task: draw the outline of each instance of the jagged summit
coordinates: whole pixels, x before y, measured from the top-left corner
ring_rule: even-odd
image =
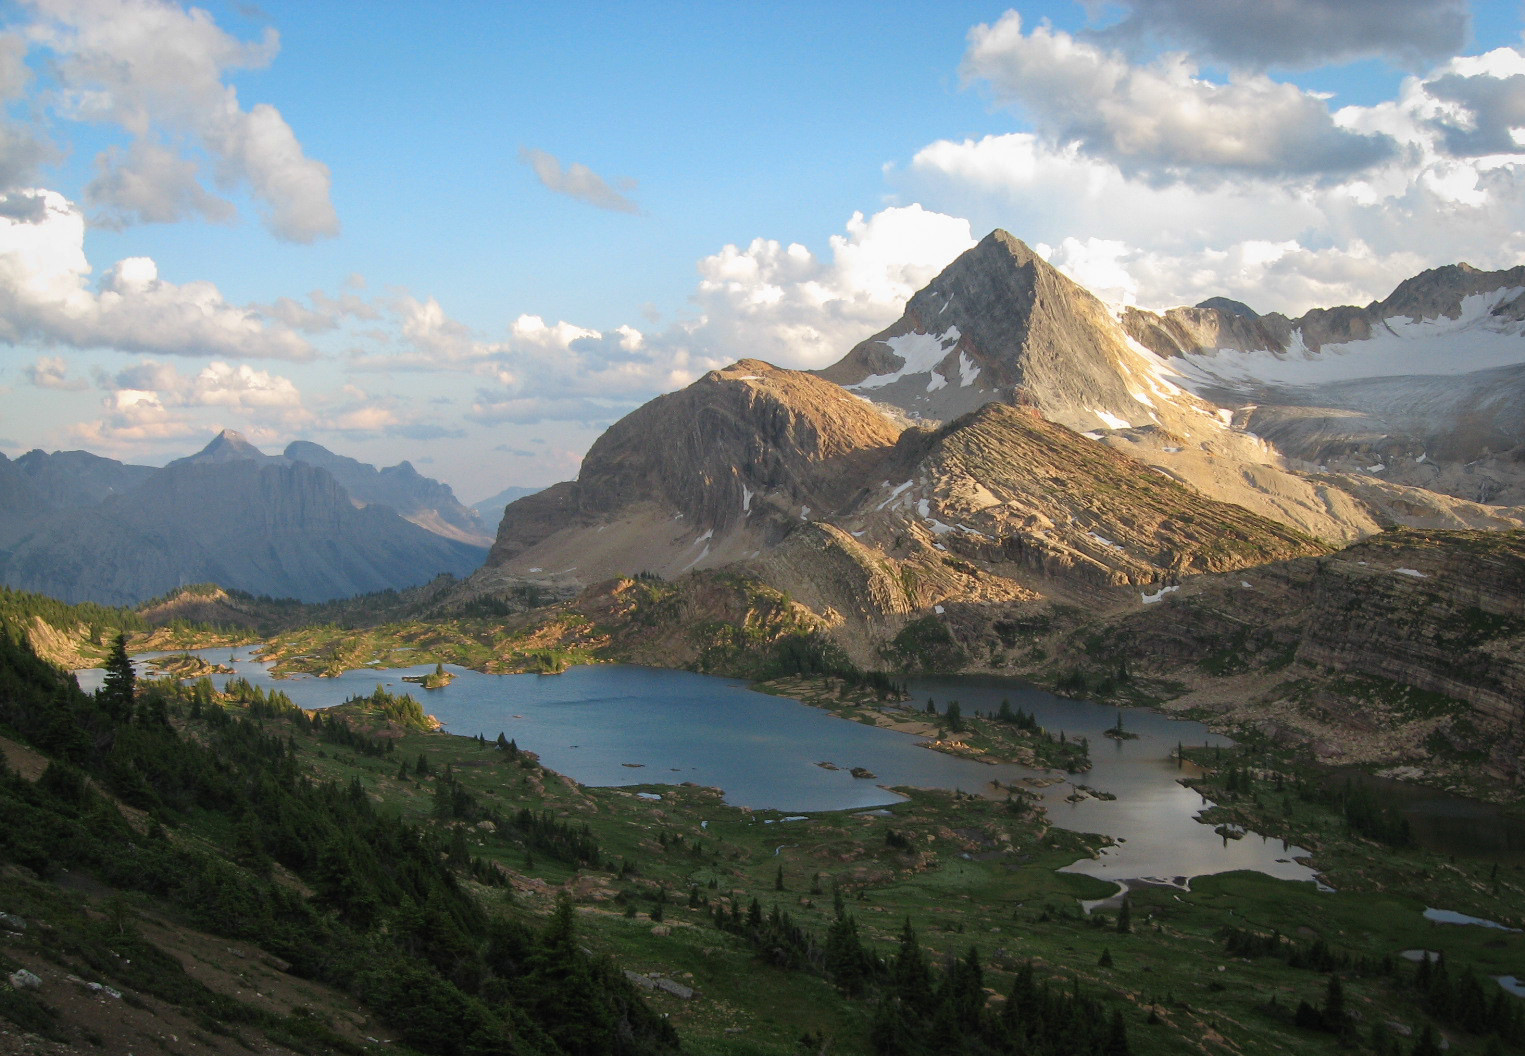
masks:
[[[991,401],[1031,406],[1053,421],[1081,431],[1157,425],[1175,431],[1210,428],[1211,410],[1169,382],[1119,327],[1110,309],[1008,232],[996,230],[958,258],[909,301],[901,320],[853,348],[843,359],[818,374],[868,398],[897,406],[913,417],[948,421]]]
[[[1490,308],[1490,315],[1501,316],[1512,311],[1505,305],[1514,305],[1510,319],[1520,319],[1521,292],[1525,292],[1525,265],[1502,271],[1483,271],[1464,262],[1427,270],[1400,283],[1387,298],[1368,307],[1368,312],[1383,320],[1402,317],[1414,322],[1442,318],[1457,320],[1463,315],[1467,298],[1509,290],[1515,291],[1514,295],[1501,299]]]

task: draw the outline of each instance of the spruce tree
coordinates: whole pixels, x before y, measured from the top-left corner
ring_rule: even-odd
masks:
[[[135,674],[131,660],[127,652],[125,634],[118,634],[105,664],[105,672],[97,698],[110,717],[117,722],[129,722],[133,716],[135,696]]]

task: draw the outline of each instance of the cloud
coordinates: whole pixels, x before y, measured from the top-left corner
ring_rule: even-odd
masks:
[[[904,308],[904,302],[974,242],[967,220],[912,206],[886,208],[869,219],[856,212],[846,225],[846,233],[830,237],[830,258],[818,257],[804,246],[757,238],[743,250],[732,244],[699,262],[700,282],[693,299],[700,317],[659,340],[666,344],[683,343],[706,362],[721,365],[749,355],[783,366],[801,369],[824,367],[846,353],[853,345],[894,320]]]
[[[206,192],[199,182],[197,164],[159,145],[138,141],[133,143],[125,155],[114,146],[96,157],[97,177],[86,187],[86,200],[101,207],[93,221],[102,227],[120,229],[136,222],[171,223],[194,216],[216,222],[229,222],[237,213],[231,203]]]
[[[582,397],[564,397],[552,395],[507,395],[489,390],[480,390],[467,415],[471,421],[485,425],[531,425],[549,422],[572,422],[601,429],[634,408],[637,403],[614,403]]]
[[[53,53],[51,68],[59,86],[53,95],[55,112],[74,121],[117,125],[132,138],[128,151],[106,150],[95,160],[99,172],[86,197],[108,223],[165,222],[193,215],[221,220],[231,214],[231,204],[206,192],[198,163],[169,149],[183,144],[203,152],[211,167],[210,178],[221,188],[246,187],[260,204],[267,228],[280,239],[305,243],[337,234],[340,225],[330,197],[330,172],[324,164],[306,157],[292,129],[274,107],[260,103],[245,111],[233,86],[224,82],[230,71],[263,68],[279,52],[279,36],[270,28],[259,41],[241,42],[219,29],[204,9],[184,9],[163,0],[32,0],[38,20],[26,29],[31,42]]]
[[[39,165],[55,157],[55,152],[50,144],[39,139],[29,128],[13,121],[0,110],[0,191],[34,183]],[[26,64],[27,42],[18,32],[0,33],[0,108],[23,97],[32,81],[32,73]]]
[[[85,222],[75,205],[52,191],[29,191],[26,195],[43,203],[41,219],[29,222],[0,214],[0,340],[10,343],[37,341],[83,349],[106,348],[153,354],[310,359],[314,350],[289,329],[266,327],[256,312],[227,303],[213,283],[199,281],[176,285],[160,278],[154,261],[141,257],[123,259],[107,270],[94,290],[87,281],[92,269],[84,253]]]
[[[602,209],[639,215],[641,209],[635,202],[609,185],[603,178],[581,163],[573,163],[566,168],[554,155],[537,149],[521,148],[519,155],[521,161],[531,167],[540,183],[548,189]]]
[[[1338,303],[1367,303],[1424,268],[1464,260],[1483,268],[1509,268],[1525,260],[1525,149],[1516,141],[1525,122],[1525,48],[1500,48],[1482,55],[1455,57],[1424,76],[1406,76],[1392,98],[1373,105],[1344,108],[1335,116],[1341,128],[1394,145],[1386,159],[1355,171],[1307,179],[1274,180],[1254,171],[1213,171],[1214,179],[1163,179],[1130,158],[1046,133],[1028,132],[928,143],[905,167],[886,170],[895,191],[942,212],[969,218],[977,231],[1004,226],[1031,244],[1045,244],[1060,267],[1095,284],[1114,298],[1154,306],[1188,303],[1216,293],[1236,297],[1261,310],[1293,314]]]
[[[1429,122],[1440,135],[1445,151],[1464,157],[1525,153],[1525,55],[1513,48],[1500,48],[1481,56],[1454,60],[1422,83],[1423,93],[1434,101]]]
[[[84,444],[95,449],[120,450],[126,445],[182,438],[204,433],[205,427],[182,415],[172,415],[154,392],[124,389],[109,393],[103,402],[105,413],[100,419],[71,426],[67,433]]]
[[[458,439],[466,436],[466,431],[458,427],[449,427],[429,422],[403,423],[391,429],[388,435],[410,440],[427,441],[442,439]],[[428,459],[419,459],[418,461],[428,461]]]
[[[47,219],[47,200],[44,193],[29,190],[0,194],[0,217],[23,223],[39,223]]]
[[[526,313],[516,319],[501,338],[490,339],[451,319],[437,301],[398,293],[388,304],[395,326],[393,352],[360,354],[350,361],[355,370],[453,370],[483,378],[466,417],[480,424],[531,424],[557,420],[601,427],[653,396],[686,385],[705,372],[754,355],[794,369],[825,366],[845,354],[854,344],[896,319],[909,297],[973,242],[967,221],[912,206],[888,208],[869,218],[856,213],[820,256],[803,246],[758,238],[744,248],[731,244],[698,262],[699,281],[685,317],[661,330],[647,332],[629,324],[603,330]]]
[[[1300,315],[1299,308],[1368,302],[1376,290],[1384,294],[1402,279],[1421,271],[1426,264],[1418,253],[1397,251],[1381,256],[1359,241],[1347,247],[1312,249],[1293,241],[1246,240],[1223,247],[1208,247],[1188,253],[1153,250],[1097,239],[1067,239],[1056,247],[1037,246],[1055,266],[1095,293],[1117,303],[1141,303],[1161,306],[1196,303],[1219,294],[1242,300],[1261,313],[1282,309]]]
[[[1385,58],[1411,69],[1456,53],[1466,42],[1470,16],[1464,0],[1213,0],[1121,0],[1129,12],[1120,22],[1085,36],[1114,47],[1126,47],[1142,38],[1184,43],[1197,54],[1219,60],[1234,67],[1261,70],[1274,66],[1304,68],[1369,58]]]
[[[1388,136],[1344,128],[1322,98],[1259,74],[1236,74],[1225,85],[1198,78],[1196,67],[1182,54],[1167,55],[1148,66],[1134,66],[1119,52],[1105,50],[1043,24],[1024,35],[1020,15],[1010,11],[994,25],[977,25],[971,32],[963,66],[964,79],[986,83],[998,104],[1016,108],[1031,119],[1042,137],[1059,147],[1073,143],[1088,155],[1113,162],[1125,172],[1159,181],[1186,180],[1209,183],[1238,175],[1268,179],[1328,177],[1369,168],[1394,156],[1396,145]]]
[[[172,365],[150,360],[124,368],[109,379],[102,379],[102,384],[117,394],[126,392],[146,394],[163,407],[196,408],[218,407],[249,411],[274,409],[299,410],[302,406],[301,393],[290,379],[242,364],[213,361],[194,374],[182,374]]]
[[[43,356],[26,368],[27,377],[33,385],[42,388],[65,391],[81,391],[89,388],[89,383],[85,378],[68,378],[68,369],[66,361],[61,357]]]

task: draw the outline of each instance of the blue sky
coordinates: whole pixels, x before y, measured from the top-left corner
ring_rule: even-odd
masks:
[[[1113,3],[401,4],[279,3],[190,6],[153,0],[41,0],[0,8],[0,452],[76,448],[150,465],[197,450],[220,427],[236,428],[270,452],[301,438],[380,465],[407,458],[472,502],[505,487],[566,480],[597,433],[643,400],[748,354],[793,367],[822,367],[898,315],[902,300],[991,227],[1004,226],[1108,299],[1161,307],[1226,293],[1268,312],[1371,300],[1421,268],[1462,260],[1487,268],[1525,262],[1525,65],[1520,4],[1424,0],[1119,0]]]

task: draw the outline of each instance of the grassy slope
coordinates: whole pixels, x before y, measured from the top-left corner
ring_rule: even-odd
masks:
[[[1327,976],[1265,957],[1248,961],[1226,955],[1218,932],[1227,926],[1279,929],[1309,945],[1321,937],[1337,952],[1382,957],[1414,946],[1445,951],[1453,966],[1474,964],[1488,973],[1525,974],[1525,938],[1489,930],[1430,925],[1419,916],[1427,899],[1496,918],[1525,904],[1525,881],[1512,869],[1495,896],[1484,883],[1487,864],[1447,862],[1415,851],[1396,857],[1375,844],[1340,837],[1338,819],[1308,810],[1300,837],[1323,848],[1316,860],[1344,890],[1331,894],[1249,873],[1201,879],[1190,894],[1149,888],[1132,894],[1133,932],[1119,935],[1113,914],[1082,915],[1076,899],[1108,893],[1094,881],[1053,871],[1085,851],[1085,841],[995,802],[921,792],[886,819],[859,812],[814,815],[808,822],[781,822],[779,814],[727,809],[713,790],[669,785],[587,790],[466,739],[410,733],[397,743],[403,759],[424,753],[492,803],[531,806],[589,826],[609,859],[635,864],[636,875],[572,870],[481,839],[472,852],[497,858],[518,875],[517,904],[546,912],[558,889],[576,890],[586,942],[634,971],[658,973],[699,990],[692,1001],[657,993],[652,999],[700,1052],[788,1053],[802,1032],[832,1037],[832,1052],[861,1052],[867,1012],[816,978],[769,968],[749,945],[710,926],[707,910],[686,905],[692,884],[703,898],[780,905],[805,926],[823,933],[832,918],[832,884],[839,885],[866,938],[886,955],[906,918],[939,958],[978,948],[992,989],[1004,994],[1011,969],[1030,957],[1062,979],[1076,978],[1127,1010],[1134,1052],[1340,1052],[1335,1038],[1298,1028],[1264,1009],[1271,993],[1288,1013],[1301,1000],[1320,1002]],[[430,811],[430,791],[415,780],[397,781],[394,763],[329,752],[316,765],[336,778],[360,775],[387,804],[422,819]],[[1421,1028],[1412,993],[1391,978],[1350,978],[1346,989],[1367,1030],[1374,1019]],[[1453,1052],[1482,1051],[1482,1040],[1448,1029]],[[668,892],[661,925],[649,919],[660,889]],[[889,829],[908,838],[910,852],[885,846]],[[663,796],[658,802],[637,798],[642,789]],[[1145,1025],[1152,1006],[1164,1022]],[[782,865],[785,891],[774,890]],[[1114,966],[1097,966],[1105,950]]]

